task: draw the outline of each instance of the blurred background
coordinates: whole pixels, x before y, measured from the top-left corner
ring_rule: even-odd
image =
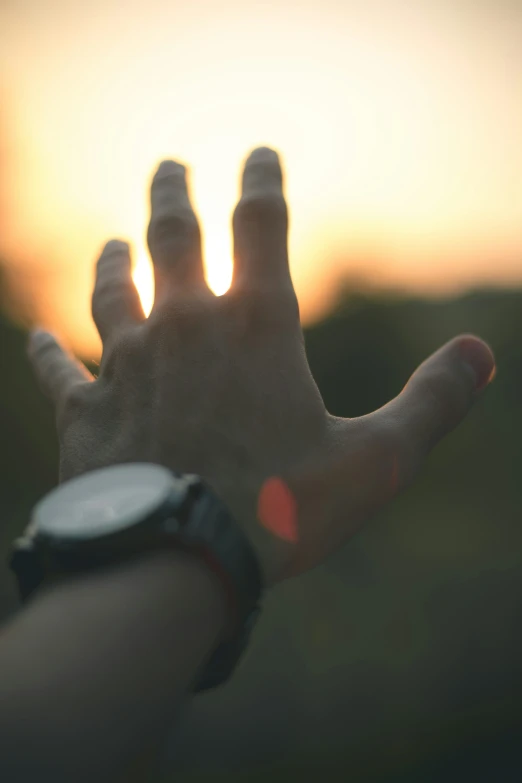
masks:
[[[132,241],[135,279],[147,310],[154,294],[145,241],[150,176],[161,157],[173,157],[189,164],[194,203],[204,226],[208,283],[218,295],[227,289],[231,273],[230,215],[237,198],[241,160],[259,143],[277,148],[283,156],[291,214],[292,272],[300,302],[311,367],[331,413],[353,417],[371,411],[399,392],[416,365],[446,340],[461,332],[474,332],[491,343],[498,360],[498,377],[464,424],[435,451],[416,484],[324,566],[282,587],[269,599],[251,649],[230,687],[196,699],[173,747],[175,766],[164,780],[278,781],[327,778],[354,781],[521,781],[522,533],[522,7],[520,0],[282,0],[275,2],[132,0],[3,0],[0,7],[0,475],[1,553],[25,524],[34,502],[57,482],[57,450],[52,411],[37,389],[25,356],[26,331],[35,322],[52,329],[91,366],[99,360],[100,345],[89,316],[94,263],[103,242],[114,236]],[[17,604],[6,567],[0,571],[0,609],[5,617]]]

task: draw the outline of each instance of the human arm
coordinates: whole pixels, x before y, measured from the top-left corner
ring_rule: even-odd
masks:
[[[229,293],[216,298],[205,285],[198,223],[189,201],[184,167],[169,160],[160,166],[152,182],[149,244],[156,277],[156,300],[150,317],[145,319],[132,280],[129,247],[118,240],[106,244],[98,262],[92,311],[104,345],[99,377],[95,381],[45,332],[34,335],[30,351],[43,386],[56,404],[62,481],[105,466],[128,462],[156,462],[176,471],[200,474],[224,501],[256,549],[268,586],[312,568],[347,541],[371,515],[411,482],[431,448],[464,417],[493,372],[494,360],[488,347],[474,336],[461,336],[439,350],[416,371],[401,394],[382,409],[359,419],[341,419],[328,413],[308,367],[296,298],[291,281],[286,242],[288,222],[278,158],[271,150],[260,149],[247,160],[243,177],[242,195],[234,215],[234,279]],[[68,634],[73,618],[60,612],[64,632]],[[71,716],[70,732],[82,721],[77,709]],[[19,726],[11,729],[23,732],[23,715],[18,713]],[[57,669],[58,685],[64,684]]]
[[[34,780],[83,783],[120,781],[122,771],[132,765],[136,753],[164,736],[186,702],[193,679],[226,632],[229,612],[220,581],[198,558],[180,551],[147,556],[105,572],[83,576],[67,584],[42,591],[0,634],[0,768],[3,780],[18,783]]]

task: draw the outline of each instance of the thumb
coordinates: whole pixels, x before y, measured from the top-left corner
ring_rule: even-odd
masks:
[[[496,369],[493,352],[487,344],[473,335],[463,335],[452,340],[437,351],[418,367],[401,393],[377,413],[383,416],[387,425],[392,424],[400,444],[399,463],[399,476],[408,477],[415,473],[422,459],[439,441],[462,421],[470,410],[479,394],[494,378]]]

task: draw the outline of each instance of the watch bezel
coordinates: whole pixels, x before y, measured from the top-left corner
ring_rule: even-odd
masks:
[[[34,535],[40,539],[51,540],[64,547],[109,539],[141,526],[167,504],[175,511],[177,504],[180,508],[186,499],[187,485],[183,479],[162,466],[145,463],[133,463],[113,466],[86,473],[59,486],[42,499],[34,508],[31,523]]]

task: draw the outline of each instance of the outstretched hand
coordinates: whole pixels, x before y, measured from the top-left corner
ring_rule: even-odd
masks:
[[[142,461],[162,464],[175,471],[200,474],[226,503],[258,551],[268,585],[316,566],[351,537],[367,518],[413,480],[429,450],[462,420],[494,373],[494,357],[486,344],[472,336],[460,336],[444,346],[418,368],[400,395],[375,413],[356,419],[342,419],[329,415],[309,369],[289,267],[287,245],[288,216],[278,155],[268,148],[255,149],[244,166],[241,197],[234,213],[234,276],[228,293],[215,297],[205,282],[199,225],[188,196],[185,167],[172,161],[163,161],[152,180],[148,243],[155,271],[156,297],[150,317],[145,319],[132,279],[129,247],[124,241],[110,240],[99,257],[91,311],[104,345],[99,377],[95,381],[79,363],[65,353],[50,333],[34,332],[29,351],[42,384],[55,403],[60,444],[60,477],[63,481],[88,471],[117,463]]]

